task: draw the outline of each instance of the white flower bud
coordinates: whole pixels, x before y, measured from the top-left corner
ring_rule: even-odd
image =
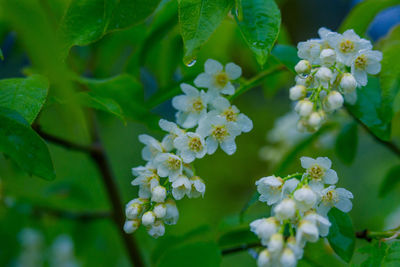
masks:
[[[127,219],[134,219],[138,218],[139,214],[142,212],[143,208],[141,204],[137,203],[132,203],[131,205],[127,206],[125,211]]]
[[[323,117],[320,112],[312,112],[308,120],[308,125],[314,128],[319,128],[321,126],[323,119]]]
[[[316,242],[319,238],[319,232],[317,226],[313,223],[307,220],[302,220],[299,224],[296,235],[296,238],[299,243],[300,244],[304,246],[306,242],[307,241],[312,242]]]
[[[285,248],[280,258],[280,262],[281,266],[290,267],[295,267],[297,264],[297,260],[295,255],[291,249],[289,248]]]
[[[268,250],[269,249],[265,249],[259,253],[257,261],[257,266],[260,267],[267,267],[271,266],[271,259],[270,254]]]
[[[335,63],[336,59],[336,54],[334,50],[332,49],[326,49],[322,50],[320,55],[320,59],[323,65],[330,66],[331,66]]]
[[[294,217],[296,212],[296,204],[294,200],[288,198],[283,200],[274,208],[275,217],[279,220],[283,220],[290,219]]]
[[[344,73],[340,81],[340,87],[342,88],[345,93],[350,93],[354,91],[357,85],[357,83],[353,75],[349,73]]]
[[[153,211],[154,211],[154,213],[157,218],[162,218],[166,215],[167,209],[166,205],[163,203],[158,203],[160,204],[156,204]]]
[[[295,191],[293,196],[296,202],[297,207],[300,211],[304,212],[310,209],[315,205],[317,200],[317,196],[314,192],[309,186],[303,186],[303,187]]]
[[[320,67],[316,74],[316,76],[319,80],[328,82],[329,81],[333,78],[333,74],[331,70],[329,68],[325,67]]]
[[[148,234],[154,238],[157,238],[164,235],[165,231],[165,227],[162,221],[156,221],[148,230]]]
[[[140,225],[140,220],[134,219],[136,220],[127,220],[125,223],[123,228],[126,233],[128,234],[132,233],[137,230]]]
[[[306,99],[305,99],[298,102],[295,107],[295,110],[300,116],[305,117],[306,117],[311,114],[312,110],[313,110],[313,106],[314,106],[312,102]]]
[[[155,221],[156,217],[153,211],[148,211],[144,213],[142,217],[142,223],[144,226],[148,226],[153,224]]]
[[[271,236],[270,241],[268,242],[268,246],[269,252],[274,256],[279,255],[283,248],[284,243],[284,239],[282,234],[278,233],[275,233],[275,234]]]
[[[162,186],[158,185],[151,190],[152,194],[151,200],[158,203],[163,202],[165,201],[166,195],[166,188]]]
[[[306,74],[310,72],[311,70],[311,65],[309,61],[305,60],[300,60],[296,65],[295,67],[295,71],[299,74]]]
[[[344,99],[342,95],[337,91],[332,91],[327,95],[326,99],[327,99],[325,104],[328,111],[332,111],[341,108],[343,105]]]
[[[271,236],[277,232],[278,223],[274,217],[269,217],[271,218],[264,218],[253,221],[250,225],[250,227],[251,231],[255,233],[261,240],[261,243],[266,246]]]
[[[303,85],[297,85],[291,88],[290,87],[290,92],[289,96],[292,101],[300,100],[301,99],[305,97],[307,93],[306,87]]]
[[[171,199],[170,199],[165,203],[166,207],[166,214],[164,218],[163,219],[166,225],[172,225],[176,224],[179,218],[179,212],[176,205],[175,201],[174,201]]]

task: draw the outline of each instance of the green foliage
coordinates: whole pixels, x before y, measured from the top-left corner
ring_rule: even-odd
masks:
[[[382,102],[381,89],[379,83],[379,79],[373,77],[369,77],[368,83],[365,87],[357,88],[357,102],[353,105],[348,105],[348,108],[352,114],[368,127],[377,137],[383,140],[389,140],[391,132],[391,118],[385,117],[382,113]]]
[[[360,2],[355,8],[353,8],[340,27],[338,32],[343,32],[348,29],[354,29],[356,33],[364,35],[368,27],[371,22],[379,12],[389,7],[400,4],[398,0],[368,0]]]
[[[218,246],[222,249],[228,249],[234,247],[239,247],[245,245],[251,244],[255,244],[259,243],[259,239],[257,237],[254,233],[250,232],[248,223],[243,226],[236,227],[233,229],[231,229],[220,236],[218,240]]]
[[[281,16],[279,8],[273,0],[240,0],[239,2],[238,13],[236,17],[240,29],[246,42],[255,55],[258,63],[262,66],[265,64],[273,46],[278,37],[281,21]]]
[[[335,150],[337,155],[345,164],[349,164],[353,163],[357,153],[358,141],[358,123],[354,122],[344,126],[337,137],[335,146]]]
[[[222,259],[220,250],[216,243],[212,242],[198,242],[196,243],[186,244],[172,249],[161,258],[159,264],[156,266],[163,267],[175,266],[178,267],[185,267],[189,265],[195,267],[204,267],[202,266],[216,267],[220,266],[221,259]]]
[[[297,55],[297,48],[293,46],[287,45],[276,45],[272,50],[271,55],[276,58],[276,59],[287,67],[292,73],[296,74],[294,68],[300,59]]]
[[[400,242],[398,241],[391,243],[379,242],[377,241],[372,244],[361,248],[358,251],[363,254],[367,254],[368,258],[363,262],[362,261],[361,267],[373,267],[377,266],[384,267],[392,267],[399,266],[400,262]]]
[[[55,174],[49,152],[47,146],[42,139],[38,136],[36,132],[31,129],[27,121],[20,115],[16,112],[8,109],[0,108],[0,119],[1,123],[0,130],[0,150],[11,158],[23,169],[29,173],[36,175],[47,180],[51,180],[55,178]]]
[[[204,44],[226,16],[228,11],[233,6],[233,0],[179,0],[179,19],[182,37],[184,42],[185,51],[183,60],[185,64],[190,64],[196,60],[196,56],[201,46]]]
[[[382,182],[381,183],[379,190],[379,196],[383,197],[384,196],[394,189],[396,188],[396,187],[400,182],[400,165],[396,165],[391,168],[390,169],[386,174]]]
[[[328,214],[328,218],[332,225],[330,226],[329,233],[327,237],[329,243],[338,256],[340,256],[345,262],[350,262],[354,252],[355,244],[355,235],[352,222],[350,216],[346,213],[342,212],[336,208],[332,208]]]
[[[23,116],[25,120],[32,124],[42,107],[46,99],[49,85],[47,80],[44,76],[35,75],[27,78],[22,78],[6,79],[0,80],[0,107],[10,109],[16,111]]]
[[[123,29],[141,22],[153,12],[161,0],[149,0],[145,1],[135,0],[108,1],[104,0],[72,0],[59,26],[59,32],[64,45],[63,54],[66,55],[70,47],[76,45],[82,46],[90,43],[96,41],[109,32],[115,30]]]
[[[4,56],[2,51],[0,48],[0,60],[4,60]]]

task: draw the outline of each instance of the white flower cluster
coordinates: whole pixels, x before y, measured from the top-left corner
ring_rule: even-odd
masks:
[[[329,232],[329,228],[331,224],[327,216],[330,209],[335,207],[344,212],[349,212],[352,208],[352,193],[342,188],[336,188],[338,177],[335,171],[331,169],[331,161],[325,157],[318,157],[316,160],[308,157],[301,157],[301,163],[302,167],[307,170],[303,173],[298,173],[284,178],[272,176],[262,178],[256,182],[257,189],[260,194],[259,200],[272,206],[272,217],[258,219],[250,223],[251,231],[255,233],[261,240],[261,244],[267,248],[260,252],[257,261],[259,267],[276,266],[289,267],[296,266],[298,260],[302,258],[304,248],[307,242],[316,242],[321,237],[327,236]]]
[[[382,52],[372,50],[372,44],[367,40],[361,38],[352,30],[348,30],[341,34],[329,30],[325,28],[320,28],[318,32],[321,39],[312,39],[298,44],[298,55],[301,59],[295,67],[295,71],[299,74],[296,78],[296,85],[290,88],[290,99],[294,101],[298,101],[295,107],[296,112],[301,116],[298,125],[299,129],[310,131],[314,131],[319,129],[325,119],[327,114],[341,108],[345,100],[351,104],[354,104],[357,98],[356,87],[361,87],[366,85],[368,81],[367,74],[379,74],[381,67],[380,62],[382,59]]]
[[[232,95],[236,91],[231,81],[241,77],[241,68],[233,63],[229,63],[224,67],[217,61],[209,59],[205,62],[205,72],[198,75],[194,82],[197,87],[208,88],[207,92],[198,89],[188,84],[181,84],[181,88],[184,94],[174,97],[171,104],[177,109],[176,118],[177,124],[163,119],[159,121],[160,128],[167,132],[161,142],[148,135],[140,135],[139,139],[145,146],[142,151],[142,158],[148,162],[144,165],[132,169],[133,174],[136,178],[132,181],[132,185],[139,186],[139,197],[130,201],[126,206],[126,221],[124,227],[125,232],[132,233],[142,224],[147,228],[149,234],[156,238],[165,234],[164,224],[176,224],[179,216],[175,200],[179,200],[186,196],[190,198],[196,198],[204,195],[206,187],[202,179],[195,174],[192,162],[197,158],[202,158],[207,154],[212,154],[217,150],[218,146],[229,155],[233,154],[236,150],[235,138],[243,132],[249,132],[253,126],[252,121],[246,116],[240,112],[238,108],[230,103],[222,94]]]

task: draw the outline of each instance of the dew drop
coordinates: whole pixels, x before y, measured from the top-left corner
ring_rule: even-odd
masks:
[[[195,65],[196,61],[196,59],[193,59],[187,63],[185,64],[189,67],[191,67]]]

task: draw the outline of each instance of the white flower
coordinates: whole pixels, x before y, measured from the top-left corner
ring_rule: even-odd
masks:
[[[319,80],[323,82],[327,82],[331,81],[333,77],[333,73],[329,68],[325,67],[320,67],[317,72],[316,75],[316,76]]]
[[[157,186],[151,189],[151,193],[152,193],[151,201],[159,203],[164,202],[167,194],[166,188],[160,185]]]
[[[130,234],[136,231],[140,225],[140,220],[135,219],[133,220],[129,220],[125,221],[123,229],[128,234]]]
[[[308,74],[311,70],[311,65],[309,61],[305,60],[301,60],[296,64],[295,69],[296,73],[301,74]]]
[[[296,104],[295,109],[295,110],[300,116],[305,117],[309,116],[310,115],[312,111],[314,106],[312,102],[307,99],[303,99]]]
[[[159,176],[164,177],[168,177],[171,182],[175,180],[177,176],[181,174],[182,172],[182,159],[178,156],[174,154],[170,153],[162,153],[157,156],[154,160],[155,164],[157,167],[157,172]]]
[[[156,218],[160,218],[158,219],[165,217],[165,216],[167,212],[167,207],[165,203],[159,203],[154,206],[154,210],[153,210],[156,217]]]
[[[280,201],[282,193],[282,187],[284,183],[283,179],[279,177],[271,176],[267,176],[269,177],[264,177],[256,181],[257,190],[260,194],[259,200],[262,202],[267,202],[268,205],[272,205]]]
[[[250,223],[250,227],[251,231],[257,235],[261,240],[261,243],[266,246],[271,236],[277,232],[278,224],[277,220],[273,217],[268,217],[270,218],[266,218],[258,219]]]
[[[197,125],[198,121],[205,115],[207,111],[208,97],[204,91],[200,91],[188,84],[181,84],[181,88],[185,95],[178,95],[172,99],[172,104],[174,108],[178,110],[176,116],[178,124],[185,128],[191,128]]]
[[[329,229],[331,225],[330,221],[326,218],[314,212],[309,212],[304,218],[304,219],[313,223],[317,226],[319,233],[320,236],[324,237],[328,235],[329,231]]]
[[[350,93],[354,91],[356,89],[357,83],[354,77],[354,76],[349,73],[344,73],[341,78],[340,82],[340,86],[343,90],[346,93]]]
[[[324,49],[321,51],[320,58],[321,64],[322,64],[329,67],[333,65],[336,61],[336,55],[335,50],[327,48],[329,49]]]
[[[166,214],[163,219],[164,223],[169,225],[173,225],[176,224],[179,218],[179,212],[176,205],[175,201],[173,201],[174,200],[170,199],[165,202],[166,207]]]
[[[294,101],[302,99],[306,96],[307,92],[307,90],[305,86],[303,85],[296,85],[290,88],[289,96],[292,101]]]
[[[349,191],[343,188],[335,188],[335,186],[329,186],[321,191],[321,201],[318,207],[317,208],[317,212],[325,217],[329,211],[332,207],[335,207],[344,212],[349,212],[352,208],[352,203],[350,199],[354,198],[353,197],[353,194]]]
[[[176,179],[172,184],[172,194],[175,199],[178,200],[182,199],[185,195],[189,195],[189,194],[191,190],[191,183],[187,177],[183,175],[179,175]]]
[[[125,213],[127,218],[130,219],[137,219],[142,212],[143,210],[143,205],[149,201],[147,199],[137,198],[132,200],[126,204]]]
[[[321,40],[316,39],[312,39],[305,42],[299,42],[297,46],[298,50],[298,57],[307,60],[312,64],[319,64],[320,62],[319,55],[320,57],[321,47]]]
[[[282,188],[282,198],[287,197],[295,190],[299,182],[300,181],[295,178],[291,178],[291,179],[285,181],[285,182]]]
[[[329,111],[333,111],[338,109],[342,107],[343,105],[344,99],[342,95],[337,91],[332,91],[325,97],[326,101],[323,103],[325,104],[324,106],[325,110]]]
[[[317,196],[311,188],[306,185],[301,188],[295,191],[293,196],[296,202],[296,207],[302,212],[304,212],[312,208],[313,208],[316,203],[317,199]]]
[[[148,230],[148,234],[154,238],[157,238],[164,235],[165,231],[165,227],[162,221],[156,221],[155,223],[151,225],[151,226]]]
[[[361,86],[365,86],[368,80],[367,73],[372,74],[377,74],[381,71],[381,66],[380,62],[382,59],[382,54],[380,51],[366,50],[359,50],[351,64],[351,72],[357,82]]]
[[[284,243],[284,239],[282,234],[278,233],[276,233],[272,235],[268,243],[268,249],[273,258],[280,254],[283,248]]]
[[[140,135],[139,136],[139,141],[144,144],[146,145],[142,150],[142,158],[147,161],[151,161],[152,160],[159,154],[164,152],[165,150],[160,142],[158,141],[154,138],[148,135],[144,134]]]
[[[174,149],[174,145],[173,143],[176,138],[184,134],[186,132],[185,131],[181,129],[173,122],[168,121],[163,119],[160,119],[159,124],[160,128],[165,131],[169,133],[164,137],[162,141],[162,145],[165,149],[166,151],[170,151]]]
[[[219,116],[223,117],[229,122],[235,123],[242,132],[248,132],[253,128],[253,124],[251,120],[245,115],[242,113],[240,113],[239,109],[234,105],[231,106],[230,102],[225,98],[221,96],[219,96],[212,102],[212,106],[216,109],[209,112],[210,116],[217,115],[221,115]]]
[[[271,257],[269,252],[268,249],[263,249],[259,254],[257,260],[257,266],[260,267],[268,267],[272,266]]]
[[[144,226],[148,226],[153,224],[155,221],[156,217],[153,211],[148,211],[144,213],[142,217],[142,223]]]
[[[159,185],[159,177],[156,172],[158,171],[154,168],[152,164],[146,164],[146,167],[140,166],[132,169],[132,173],[135,175],[139,175],[130,183],[134,186],[139,186],[139,197],[142,198],[150,198],[151,196],[151,191],[154,187]]]
[[[212,59],[208,59],[205,63],[205,72],[198,75],[194,81],[195,85],[202,88],[208,88],[213,94],[220,93],[230,95],[234,94],[235,89],[230,80],[234,80],[240,77],[242,73],[242,71],[240,67],[233,63],[229,63],[225,65],[225,70],[223,70],[223,65],[217,61]]]
[[[302,247],[302,246],[299,245],[294,236],[291,236],[287,239],[286,246],[292,250],[295,255],[296,259],[301,259],[303,256],[304,251]]]
[[[190,132],[188,132],[178,137],[174,140],[174,145],[179,151],[179,153],[182,158],[183,162],[188,163],[192,162],[196,158],[202,158],[206,154],[207,150],[204,138],[200,135],[196,133]]]
[[[294,217],[296,213],[296,204],[294,200],[287,198],[283,200],[279,203],[279,204],[275,206],[274,211],[275,217],[279,220],[285,220],[289,219],[294,218]]]
[[[336,51],[338,61],[350,67],[350,65],[354,57],[359,50],[366,49],[371,49],[372,47],[371,43],[368,40],[362,39],[351,29],[344,32],[343,35],[337,33],[331,32],[333,33],[328,34],[327,39],[330,46]]]
[[[198,176],[194,176],[190,178],[191,186],[191,190],[188,195],[189,198],[197,198],[201,196],[203,197],[206,189],[206,187],[203,180]]]
[[[282,253],[280,258],[280,262],[281,266],[288,267],[295,267],[297,264],[297,260],[295,255],[293,251],[289,248],[285,248]]]
[[[318,129],[322,124],[324,118],[323,117],[321,113],[322,112],[312,112],[309,117],[307,123],[308,121],[308,125],[315,129]]]
[[[313,159],[309,157],[303,157],[299,160],[301,160],[301,166],[306,169],[307,169],[306,173],[311,179],[310,186],[313,187],[317,183],[321,182],[327,184],[336,184],[338,180],[337,174],[334,170],[330,169],[332,164],[328,157],[318,157],[317,159]]]
[[[307,220],[304,219],[300,221],[299,226],[297,229],[296,235],[296,239],[299,245],[303,247],[307,241],[311,242],[315,242],[318,241],[319,237],[319,232],[317,227],[316,224]]]
[[[206,136],[207,152],[209,154],[213,154],[220,144],[222,150],[226,152],[229,155],[233,154],[236,150],[235,137],[240,134],[240,130],[236,124],[232,122],[229,122],[224,118],[220,116],[214,116],[210,114],[200,121],[199,126],[196,131],[196,132],[202,136]]]

